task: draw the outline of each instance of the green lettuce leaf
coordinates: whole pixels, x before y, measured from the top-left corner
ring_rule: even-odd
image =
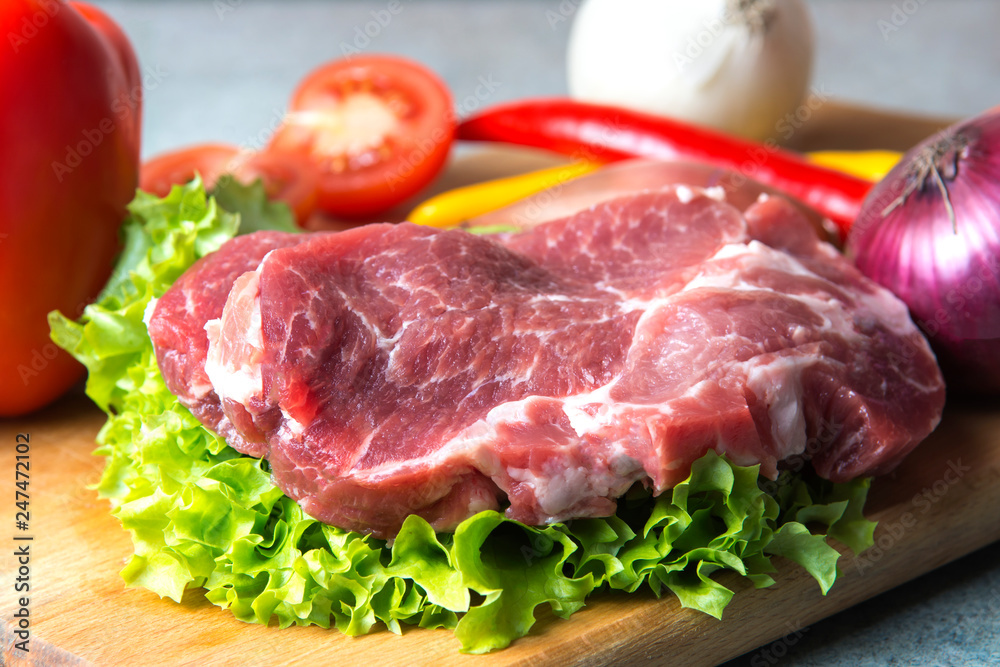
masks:
[[[249,185],[242,183],[225,173],[217,182],[211,194],[222,209],[240,215],[240,234],[247,234],[255,231],[268,230],[291,232],[302,231],[297,226],[291,209],[283,202],[269,200],[263,183],[260,179]]]
[[[382,627],[399,634],[402,624],[453,629],[464,652],[481,653],[499,649],[529,632],[541,606],[564,618],[581,608],[589,595],[602,590],[673,592],[683,605],[720,618],[733,593],[713,577],[722,570],[738,573],[759,587],[773,584],[772,555],[794,560],[815,577],[824,594],[834,582],[839,554],[826,540],[833,537],[858,552],[871,544],[874,525],[861,515],[869,481],[836,485],[804,475],[787,475],[761,485],[757,467],[741,467],[710,451],[694,464],[689,478],[657,499],[637,488],[620,500],[616,516],[578,520],[541,527],[526,526],[490,511],[466,519],[453,534],[437,534],[421,517],[409,516],[393,544],[316,522],[271,484],[267,463],[241,455],[196,420],[165,387],[143,321],[145,310],[195,261],[237,234],[244,211],[256,210],[254,229],[281,228],[289,221],[250,191],[253,206],[231,214],[196,183],[174,189],[164,200],[140,192],[130,209],[119,266],[101,297],[76,321],[51,313],[52,339],[88,366],[87,393],[109,416],[99,435],[96,453],[107,458],[97,490],[132,537],[134,553],[121,573],[124,581],[180,602],[185,592],[203,588],[206,598],[246,622],[330,626],[352,636]]]

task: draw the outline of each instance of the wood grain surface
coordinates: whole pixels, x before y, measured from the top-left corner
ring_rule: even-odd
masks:
[[[1000,409],[950,401],[943,425],[892,475],[874,482],[868,516],[879,521],[876,546],[861,556],[842,558],[843,574],[826,598],[802,569],[780,560],[776,586],[758,591],[736,578],[721,579],[738,592],[721,622],[700,613],[681,609],[673,596],[657,600],[652,594],[597,594],[568,621],[543,613],[529,636],[515,642],[509,649],[487,656],[464,656],[450,631],[409,629],[400,637],[383,630],[355,639],[315,627],[284,629],[245,624],[207,602],[199,591],[188,591],[180,605],[142,589],[126,590],[118,574],[132,551],[129,537],[90,486],[97,482],[104,460],[90,454],[104,416],[78,393],[29,418],[0,421],[1,498],[14,499],[14,451],[17,433],[29,434],[31,447],[30,654],[14,650],[16,625],[11,621],[17,602],[12,586],[19,566],[14,551],[13,507],[3,514],[6,526],[0,572],[0,665],[262,665],[310,663],[404,665],[556,665],[575,664],[712,665],[783,637],[792,645],[800,629],[1000,538]],[[795,139],[798,148],[905,148],[945,124],[941,119],[902,118],[830,103],[823,105]],[[551,156],[519,150],[467,155],[454,162],[436,190],[554,164]]]
[[[617,664],[712,665],[785,636],[792,643],[799,629],[999,539],[1000,534],[1000,411],[979,405],[950,405],[942,426],[891,476],[875,480],[868,514],[880,522],[875,547],[859,557],[842,558],[843,575],[825,598],[814,581],[795,565],[780,560],[776,586],[758,591],[734,578],[723,580],[738,591],[722,622],[680,607],[672,596],[658,600],[650,594],[596,594],[586,607],[567,621],[543,614],[532,633],[505,650],[489,656],[460,656],[457,641],[449,631],[409,629],[400,637],[383,630],[355,639],[315,627],[281,629],[244,624],[204,600],[199,591],[188,591],[180,605],[142,589],[125,590],[118,573],[131,551],[130,539],[89,486],[97,481],[103,460],[90,454],[103,415],[77,395],[30,419],[0,424],[0,441],[10,453],[18,433],[31,435],[31,652],[27,656],[14,650],[13,597],[10,592],[17,568],[9,537],[0,576],[4,591],[0,640],[4,665],[274,665],[318,661],[357,665],[376,658],[380,664],[583,665]],[[13,497],[13,475],[5,475],[3,497]]]

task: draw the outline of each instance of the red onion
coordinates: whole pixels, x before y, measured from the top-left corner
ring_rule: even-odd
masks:
[[[923,329],[936,351],[950,390],[987,393],[1000,392],[1000,106],[979,116],[950,127],[915,147],[868,195],[848,238],[848,251],[861,271],[893,292],[908,304],[915,321]]]

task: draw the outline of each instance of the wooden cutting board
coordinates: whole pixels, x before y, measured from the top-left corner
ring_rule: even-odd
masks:
[[[30,546],[30,654],[15,651],[13,583],[19,566],[13,557],[13,508],[4,511],[7,528],[0,582],[2,591],[0,643],[4,665],[271,665],[319,660],[341,664],[433,664],[544,665],[629,663],[713,665],[786,635],[990,543],[1000,539],[1000,411],[986,406],[952,404],[940,428],[892,476],[876,480],[871,496],[869,517],[879,521],[875,547],[857,558],[843,558],[843,575],[825,598],[813,580],[793,564],[780,560],[776,586],[758,591],[733,577],[723,581],[738,591],[722,622],[680,607],[673,596],[658,600],[650,594],[597,594],[569,621],[542,614],[532,633],[501,652],[487,656],[462,656],[451,632],[411,629],[399,637],[384,630],[355,639],[315,627],[282,629],[245,624],[205,601],[199,591],[189,591],[180,605],[142,589],[125,590],[118,573],[132,550],[129,537],[87,486],[97,481],[104,460],[90,455],[103,415],[77,395],[28,420],[0,425],[4,456],[12,460],[17,433],[30,434],[31,541]],[[2,498],[13,498],[13,464],[5,460]]]
[[[795,631],[988,544],[1000,538],[1000,410],[989,405],[950,403],[942,426],[891,476],[875,481],[868,516],[879,521],[876,547],[858,558],[844,557],[842,576],[826,598],[802,569],[780,560],[776,586],[758,591],[734,577],[721,580],[738,591],[722,622],[680,607],[673,596],[658,600],[650,594],[599,594],[590,598],[587,607],[566,621],[542,612],[532,633],[505,650],[488,656],[464,656],[450,631],[407,630],[402,637],[383,631],[355,639],[315,627],[279,629],[245,624],[205,601],[200,591],[188,591],[180,605],[142,589],[125,590],[118,573],[131,553],[130,539],[89,486],[97,482],[104,459],[90,455],[104,416],[79,393],[30,418],[0,421],[1,480],[0,498],[6,498],[0,592],[0,665],[265,665],[319,661],[327,663],[543,665],[586,664],[716,664]],[[943,120],[913,119],[826,103],[795,138],[799,148],[906,148],[942,125]],[[516,150],[460,159],[435,187],[439,189],[552,164],[552,157]],[[14,587],[20,565],[14,550],[30,544],[30,654],[18,651],[14,614],[19,606]],[[30,531],[15,529],[15,445],[21,433],[30,437]]]

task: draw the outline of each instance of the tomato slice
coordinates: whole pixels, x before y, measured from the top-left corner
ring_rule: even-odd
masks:
[[[227,165],[239,154],[239,147],[227,144],[202,144],[158,155],[142,164],[140,172],[140,189],[164,198],[173,186],[185,184],[194,179],[196,174],[200,174],[207,190],[211,189],[222,174],[226,172]]]
[[[335,61],[319,68],[306,77],[295,91],[285,120],[272,138],[269,151],[305,155],[312,161],[319,174],[319,207],[330,215],[348,217],[370,216],[387,210],[418,192],[436,176],[445,164],[455,133],[455,120],[451,95],[446,86],[435,74],[417,63],[396,56],[370,55]]]
[[[299,155],[244,151],[230,144],[202,144],[160,155],[142,165],[139,188],[162,197],[168,194],[172,186],[190,182],[199,173],[207,189],[211,191],[222,174],[230,174],[239,181],[248,184],[261,179],[269,198],[282,201],[289,205],[301,225],[316,209],[318,194],[318,175],[308,160]]]

